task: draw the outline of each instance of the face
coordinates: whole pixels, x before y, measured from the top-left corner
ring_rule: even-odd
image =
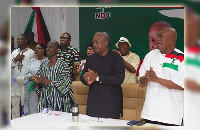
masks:
[[[66,48],[70,43],[71,40],[69,35],[64,33],[60,36],[60,45],[62,48]]]
[[[149,42],[149,51],[156,49],[157,49],[157,41],[158,33],[160,32],[161,28],[157,26],[154,26],[150,28],[148,36]]]
[[[128,43],[124,42],[119,42],[118,47],[119,50],[122,56],[125,56],[129,54],[130,45],[129,47]]]
[[[17,43],[19,48],[25,46],[27,41],[25,37],[26,36],[20,35],[17,39]]]
[[[158,49],[159,49],[161,53],[163,53],[169,48],[170,44],[170,40],[171,40],[169,32],[164,31],[166,30],[161,30],[158,35],[157,44],[158,42]]]
[[[87,55],[88,57],[93,54],[95,53],[95,52],[94,48],[90,47],[88,47],[87,50]]]
[[[93,41],[93,45],[94,49],[97,54],[103,54],[107,47],[108,43],[108,41],[105,41],[103,37],[101,35],[97,34],[95,36],[94,34]]]
[[[35,48],[35,53],[37,57],[40,56],[44,55],[44,50],[41,46],[40,44],[37,44]]]
[[[51,42],[51,40],[47,45],[46,49],[46,53],[48,57],[51,57],[57,55],[57,54],[59,47],[58,49],[55,42]]]

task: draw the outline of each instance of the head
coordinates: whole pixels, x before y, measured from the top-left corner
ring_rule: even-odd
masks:
[[[92,42],[88,44],[87,47],[87,55],[88,57],[93,54],[95,53],[93,46],[93,42]]]
[[[45,45],[41,43],[37,43],[35,49],[35,53],[37,57],[44,56],[46,56],[46,46]]]
[[[193,46],[198,43],[199,38],[200,36],[200,19],[199,15],[196,14],[192,9],[188,8],[186,8],[186,43],[187,47]]]
[[[11,48],[14,48],[14,38],[15,37],[11,36]]]
[[[46,52],[47,56],[50,58],[54,56],[57,56],[57,52],[59,51],[60,46],[58,42],[53,40],[54,41],[50,41],[47,43]]]
[[[176,42],[177,37],[177,33],[176,30],[170,27],[166,27],[164,28],[159,32],[157,41],[158,45],[158,48],[162,54],[168,54],[172,52],[174,50]]]
[[[34,41],[34,33],[32,32],[28,32],[26,35],[27,40],[28,42],[33,41]]]
[[[24,34],[20,34],[17,39],[17,41],[18,47],[22,49],[22,48],[26,48],[27,46],[27,40],[25,35]]]
[[[107,33],[105,32],[98,32],[94,35],[93,40],[93,45],[95,52],[101,56],[105,56],[103,55],[107,54],[107,52],[109,49],[108,45],[109,41],[109,37]]]
[[[63,33],[60,37],[60,45],[62,49],[68,48],[66,47],[69,46],[71,41],[71,35],[68,33],[67,32]]]
[[[159,21],[154,23],[153,23],[150,28],[149,31],[148,35],[149,45],[149,51],[154,50],[152,49],[157,49],[157,40],[156,40],[158,36],[158,33],[165,27],[170,27],[172,26],[168,23],[164,21]]]
[[[125,56],[129,54],[129,52],[131,45],[128,39],[124,37],[119,38],[121,39],[116,43],[116,46],[119,50],[122,56]]]

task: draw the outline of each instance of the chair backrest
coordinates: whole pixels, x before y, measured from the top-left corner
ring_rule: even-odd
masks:
[[[82,114],[86,114],[87,99],[88,95],[89,87],[81,83],[83,82],[80,81],[73,81],[71,86],[74,94],[74,96],[78,105],[79,105],[79,113]]]
[[[144,88],[140,87],[139,84],[135,83],[124,83],[122,84],[123,98],[123,117],[120,119],[127,120],[140,120],[141,118],[141,113],[143,106],[145,98],[146,91],[146,87]]]
[[[124,83],[122,84],[123,98],[123,117],[119,119],[128,120],[139,120],[142,118],[140,117],[144,102],[145,99],[146,87],[144,88],[140,87],[139,84],[135,83]],[[74,96],[79,106],[79,113],[82,114],[86,114],[87,101],[88,95],[89,87],[81,83],[83,82],[79,81],[73,81],[71,86],[73,90]]]

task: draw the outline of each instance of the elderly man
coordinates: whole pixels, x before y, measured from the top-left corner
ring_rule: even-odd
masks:
[[[108,34],[105,32],[98,32],[94,35],[93,40],[93,46],[95,50],[96,53],[92,55],[87,59],[81,78],[81,80],[84,84],[89,86],[89,91],[88,95],[87,108],[86,112],[89,116],[105,118],[113,118],[117,119],[120,118],[120,113],[122,113],[123,104],[122,101],[122,91],[121,84],[123,83],[125,74],[125,69],[123,59],[116,53],[108,49],[109,38]]]
[[[125,78],[123,83],[136,83],[136,71],[139,65],[140,61],[140,57],[136,54],[129,51],[131,46],[131,45],[127,38],[123,37],[121,37],[119,41],[116,44],[116,46],[119,50],[120,55],[121,55],[124,60],[125,70]]]
[[[141,86],[146,86],[147,84],[147,89],[145,101],[141,115],[141,118],[145,119],[149,123],[156,123],[164,125],[181,125],[183,116],[183,87],[184,70],[183,66],[184,54],[179,50],[175,48],[176,41],[177,37],[177,33],[176,30],[170,27],[165,27],[159,32],[158,37],[158,49],[153,50],[148,53],[145,57],[142,65],[140,70],[139,79]]]
[[[44,61],[41,65],[38,71],[34,77],[33,76],[33,81],[37,82],[37,87],[36,91],[40,94],[38,111],[39,109],[39,111],[43,108],[50,108],[56,111],[71,112],[71,105],[76,102],[75,101],[72,90],[71,85],[70,87],[71,81],[69,75],[69,69],[68,65],[64,61],[57,59],[57,53],[59,49],[59,43],[55,41],[49,41],[47,45],[46,51],[48,58],[48,60]]]
[[[168,23],[164,21],[160,21],[153,23],[150,28],[149,31],[148,35],[149,45],[149,51],[156,49],[157,49],[157,43],[158,33],[165,27],[170,27],[172,26]]]
[[[27,47],[27,43],[26,36],[24,34],[20,34],[17,39],[17,43],[19,48],[14,50],[11,55],[12,59],[11,64],[11,68],[19,71],[20,75],[18,75],[18,78],[22,77],[25,75],[28,63],[31,58],[35,57],[35,54],[33,50]],[[25,98],[24,96],[24,92],[23,81],[21,81],[21,87],[12,87],[11,92],[12,111],[12,119],[20,117],[20,99],[21,101],[22,109],[23,109],[24,102]],[[25,88],[25,92],[26,90],[28,88]],[[24,78],[20,78],[22,79]],[[22,114],[23,116],[23,112]]]
[[[61,48],[59,50],[57,55],[58,57],[58,59],[60,59],[66,62],[69,67],[70,73],[70,77],[72,81],[76,78],[75,77],[73,71],[73,66],[75,62],[80,62],[80,58],[79,53],[74,47],[70,45],[71,39],[71,35],[68,33],[67,32],[63,33],[60,37],[60,44]]]
[[[148,34],[149,47],[149,51],[151,51],[155,49],[157,49],[157,40],[156,40],[158,37],[158,33],[165,27],[170,27],[172,26],[168,23],[164,21],[158,21],[154,23],[153,23],[150,28]],[[138,76],[139,74],[139,70],[141,65],[143,61],[142,59],[140,62],[140,63],[139,67],[138,67],[136,75]]]

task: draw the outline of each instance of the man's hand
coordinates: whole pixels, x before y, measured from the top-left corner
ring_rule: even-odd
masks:
[[[78,62],[74,62],[73,67],[76,68],[81,64]]]
[[[24,59],[25,56],[24,55],[20,55],[20,52],[14,59],[15,62],[19,61]]]
[[[112,51],[115,52],[119,54],[121,57],[121,53],[115,49]]]
[[[157,77],[155,72],[154,72],[152,67],[150,67],[150,71],[146,71],[146,76],[148,80],[148,81],[157,82],[159,78]]]
[[[33,77],[33,81],[40,84],[51,84],[51,80],[48,79],[42,75],[41,77],[35,76]]]
[[[98,75],[97,76],[97,72],[96,74],[93,70],[88,69],[88,72],[85,72],[85,74],[83,76],[88,85],[92,84],[96,79]]]

